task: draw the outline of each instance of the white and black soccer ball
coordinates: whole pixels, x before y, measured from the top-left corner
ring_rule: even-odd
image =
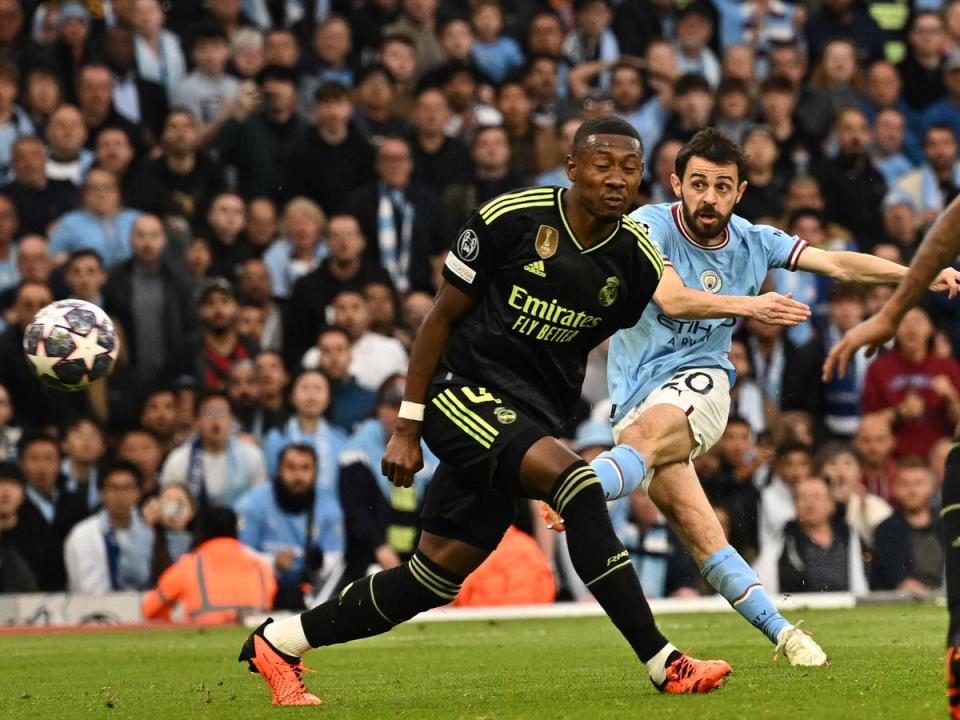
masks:
[[[28,364],[39,380],[61,391],[79,391],[87,389],[92,383],[109,375],[114,366],[119,348],[119,342],[114,324],[105,312],[97,305],[78,299],[68,299],[54,302],[39,311],[25,329],[23,347]]]

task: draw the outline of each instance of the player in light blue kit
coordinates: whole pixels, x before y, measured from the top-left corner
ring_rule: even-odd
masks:
[[[642,482],[648,494],[681,535],[705,579],[747,620],[764,633],[792,665],[826,665],[828,657],[811,637],[783,618],[773,605],[752,569],[727,541],[690,462],[719,441],[729,415],[730,389],[736,377],[728,357],[735,321],[729,317],[742,314],[743,295],[757,295],[770,268],[809,271],[841,280],[872,284],[896,284],[906,273],[907,268],[863,253],[821,251],[770,226],[754,225],[732,213],[744,190],[744,156],[739,145],[715,129],[700,131],[678,154],[671,185],[681,202],[646,206],[630,215],[660,244],[666,262],[675,272],[667,272],[637,326],[616,334],[611,341],[608,372],[613,409],[614,439],[619,444],[590,463],[602,481],[608,501],[628,494]],[[685,286],[714,294],[722,307],[700,300],[677,311],[678,288]],[[958,272],[944,269],[930,288],[957,293]]]

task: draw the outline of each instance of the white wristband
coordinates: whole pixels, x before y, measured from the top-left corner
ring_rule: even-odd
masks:
[[[424,414],[425,406],[422,404],[402,400],[398,416],[400,418],[422,422],[424,418]]]

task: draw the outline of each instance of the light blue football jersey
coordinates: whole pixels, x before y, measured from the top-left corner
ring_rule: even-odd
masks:
[[[641,206],[630,217],[649,228],[649,234],[660,246],[666,263],[676,270],[687,287],[723,295],[757,296],[770,268],[784,268],[794,270],[806,243],[771,226],[755,225],[735,214],[731,217],[723,244],[708,248],[698,244],[685,229],[679,202]],[[732,388],[736,376],[728,355],[737,319],[689,320],[675,318],[666,314],[652,299],[635,327],[617,332],[611,339],[608,363],[608,384],[613,405],[612,418],[614,423],[680,370],[686,368],[721,367],[729,373]]]

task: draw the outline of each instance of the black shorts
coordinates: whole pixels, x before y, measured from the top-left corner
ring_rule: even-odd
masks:
[[[520,494],[518,475],[523,457],[532,445],[550,433],[518,408],[512,399],[500,393],[494,395],[475,383],[445,372],[429,389],[422,429],[424,441],[441,461],[428,488],[421,513],[421,525],[425,531],[487,549],[495,549],[514,516],[514,498]]]

